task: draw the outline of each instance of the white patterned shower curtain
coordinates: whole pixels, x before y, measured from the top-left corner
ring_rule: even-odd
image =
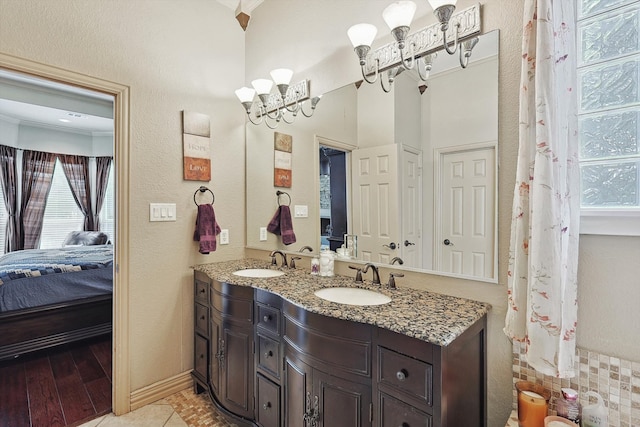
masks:
[[[569,378],[575,376],[574,367],[577,314],[577,271],[580,209],[577,116],[575,22],[575,2],[563,0],[525,0],[521,81],[520,89],[519,146],[512,218],[508,276],[508,304],[504,332],[512,339],[526,342],[527,362],[539,372],[561,378]]]

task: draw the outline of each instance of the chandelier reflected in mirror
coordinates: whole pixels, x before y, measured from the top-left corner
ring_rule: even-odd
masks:
[[[363,79],[372,85],[380,77],[381,87],[385,92],[389,92],[396,77],[403,71],[416,69],[418,77],[424,82],[428,79],[437,51],[443,50],[453,56],[459,49],[459,63],[462,68],[466,68],[473,49],[478,42],[477,36],[481,31],[480,3],[454,14],[456,0],[428,0],[439,22],[411,34],[409,29],[416,10],[416,4],[411,1],[395,1],[385,8],[382,15],[395,41],[371,52],[371,47],[377,33],[377,27],[366,23],[357,24],[349,28],[347,32],[359,60]],[[380,75],[386,72],[386,78]]]
[[[290,84],[293,74],[293,70],[281,68],[272,70],[270,74],[272,79],[257,79],[252,81],[252,88],[244,87],[235,91],[236,95],[244,107],[250,122],[256,126],[264,122],[270,129],[275,129],[281,121],[292,125],[299,112],[306,117],[312,116],[322,95],[309,99],[309,80],[304,80],[294,85]],[[277,93],[271,93],[274,83],[277,89]],[[310,108],[305,110],[307,101],[309,101]]]

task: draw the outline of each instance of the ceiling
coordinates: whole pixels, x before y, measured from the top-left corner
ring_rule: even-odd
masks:
[[[107,95],[68,85],[58,83],[0,69],[0,118],[21,125],[52,128],[63,131],[87,134],[112,134],[114,129],[113,116],[113,96]]]

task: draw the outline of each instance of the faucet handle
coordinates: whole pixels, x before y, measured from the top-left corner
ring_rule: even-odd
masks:
[[[294,269],[296,268],[295,261],[295,260],[299,260],[303,258],[295,256],[290,259],[289,268]]]
[[[389,280],[387,285],[389,288],[390,289],[396,289],[395,277],[404,277],[404,275],[403,273],[399,273],[391,272],[389,276]]]
[[[357,270],[355,279],[355,283],[363,283],[362,274],[362,268],[350,265],[349,264],[349,268],[352,269]]]

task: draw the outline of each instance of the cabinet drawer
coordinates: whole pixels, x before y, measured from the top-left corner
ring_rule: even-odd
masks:
[[[224,295],[217,290],[213,289],[211,293],[211,306],[220,313],[224,319],[227,317],[238,323],[253,324],[253,300]]]
[[[388,349],[384,347],[378,346],[378,383],[381,385],[387,385],[395,389],[409,394],[432,407],[433,377],[433,366],[425,362],[407,356]]]
[[[208,282],[201,281],[196,279],[194,282],[195,284],[195,288],[194,290],[195,294],[194,296],[196,301],[203,302],[201,303],[207,304],[209,299],[209,289],[210,287]]]
[[[194,370],[204,381],[208,381],[208,356],[209,352],[208,345],[208,340],[198,334],[195,335],[194,356]]]
[[[258,328],[263,329],[272,333],[279,336],[280,334],[280,310],[276,308],[264,305],[260,303],[256,303],[257,318],[257,322]]]
[[[382,427],[432,427],[432,416],[422,412],[408,404],[383,393],[379,393],[380,418]]]
[[[208,330],[209,308],[196,302],[195,307],[195,317],[194,322],[196,331],[201,333],[207,337],[209,333]]]
[[[257,378],[256,392],[257,396],[256,419],[257,423],[262,427],[276,427],[280,426],[280,387],[258,373]]]
[[[258,339],[258,367],[273,375],[273,376],[280,379],[280,372],[279,368],[280,364],[280,349],[279,342],[258,333],[257,335]]]

